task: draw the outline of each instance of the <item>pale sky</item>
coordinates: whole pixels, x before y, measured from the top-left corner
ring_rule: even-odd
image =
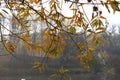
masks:
[[[106,17],[108,21],[110,22],[111,24],[120,24],[120,12],[115,12],[115,14],[113,14],[112,10],[111,10],[111,13],[108,12],[107,9],[104,7],[103,6],[100,6],[101,9],[100,10],[104,11],[102,12],[102,16]],[[85,11],[87,14],[88,17],[91,18],[92,8],[93,5],[86,5],[84,6]],[[67,7],[70,7],[67,5],[62,7],[66,7],[66,8],[63,8],[63,10],[62,11],[64,15],[66,15],[66,16],[71,16],[72,15],[72,11],[69,10]],[[67,6],[67,7],[66,6]]]
[[[118,27],[120,27],[119,24],[120,26],[120,12],[115,12],[115,13],[114,15],[112,9],[110,10],[111,12],[110,14],[107,9],[101,5],[99,5],[100,10],[102,10],[102,16],[104,16],[107,20],[108,24],[109,22],[109,28],[108,26],[107,31],[110,31],[112,26],[113,25],[118,25],[116,26],[115,26],[116,32],[117,34],[118,32]],[[91,17],[93,11],[92,10],[93,5],[86,5],[85,4],[84,9],[90,21]],[[65,8],[62,9],[62,13],[67,16],[71,16],[72,15],[72,11],[69,10],[69,5],[68,4],[64,4],[63,7]],[[119,1],[120,1],[120,0],[116,0]],[[81,9],[81,11],[82,11],[82,10]]]
[[[104,11],[102,13],[103,16],[107,18],[108,21],[112,24],[120,24],[120,12],[116,12],[114,15],[111,11],[111,13],[108,13],[107,8],[106,10],[104,6],[104,8],[100,6],[99,5],[100,9],[100,10]],[[62,11],[61,11],[64,15],[69,16],[73,15],[72,14],[72,10],[71,12],[69,9],[70,4],[68,3],[64,3],[64,0],[58,0],[63,4],[62,7]],[[86,12],[88,17],[90,18],[91,17],[92,9],[93,5],[86,5],[84,6],[85,12]],[[43,0],[44,6],[45,8],[49,9],[48,4],[49,0]],[[82,2],[86,2],[88,0],[81,0]],[[120,0],[116,0],[119,1],[120,1]]]
[[[120,12],[116,12],[114,15],[111,9],[111,13],[108,12],[106,8],[101,5],[99,5],[100,10],[104,11],[102,12],[102,16],[106,17],[110,24],[120,24]],[[67,3],[64,3],[64,0],[60,0],[58,1],[62,2],[63,6],[62,4],[62,13],[66,16],[71,16],[72,15],[72,11],[69,10],[70,3],[69,5],[69,3],[65,4]],[[92,9],[93,5],[86,5],[84,6],[85,12],[86,12],[88,17],[91,18]],[[47,3],[43,6],[47,8],[48,3],[47,5]],[[83,2],[88,1],[86,0],[80,0]],[[49,0],[44,0],[44,2],[48,1]],[[116,0],[119,1],[120,1],[120,0]]]
[[[100,10],[104,11],[102,12],[102,16],[106,17],[110,25],[116,24],[116,25],[120,25],[120,12],[117,12],[114,15],[111,9],[111,13],[108,12],[106,8],[102,6],[99,5]],[[71,5],[69,3],[64,3],[64,0],[59,0],[60,2],[62,2],[62,10],[61,11],[65,16],[71,16],[73,12],[72,11],[70,11],[69,6]],[[84,6],[85,11],[90,20],[91,19],[92,7],[93,7],[93,5],[86,5]],[[49,2],[49,0],[43,0],[45,2],[47,1],[47,3],[44,3],[44,5],[43,5],[46,9],[49,9],[49,7],[48,7],[48,2]],[[82,1],[85,1],[85,0],[82,0]],[[120,0],[117,0],[120,1]],[[1,10],[0,11],[1,12]],[[86,1],[87,1],[87,0]],[[81,10],[82,11],[82,10]],[[5,15],[5,14],[4,15]]]
[[[111,23],[116,24],[120,24],[120,12],[116,12],[115,14],[110,14],[106,15],[107,18]]]

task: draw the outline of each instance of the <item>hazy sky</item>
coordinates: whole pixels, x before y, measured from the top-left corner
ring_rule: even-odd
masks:
[[[106,16],[108,20],[109,21],[114,24],[120,24],[120,12],[116,12],[115,14],[110,14],[106,15]]]
[[[112,24],[120,24],[120,12],[115,12],[115,14],[113,14],[112,9],[110,14],[105,7],[101,6],[99,6],[100,10],[104,11],[102,12],[102,16],[106,17],[108,21]],[[84,8],[86,13],[89,18],[91,18],[91,13],[93,12],[92,9],[93,5],[85,5]],[[64,6],[62,7],[64,7],[62,11],[64,15],[65,14],[67,16],[73,15],[72,14],[72,10],[71,12],[68,8],[70,6],[66,5]],[[67,6],[67,7],[66,8],[66,6]]]
[[[101,5],[97,6],[99,7],[99,9],[103,11],[102,14],[102,16],[106,17],[107,19],[110,24],[120,24],[120,12],[116,12],[114,15],[111,9],[111,13],[108,13],[107,9]],[[72,14],[72,10],[71,12],[69,9],[70,4],[68,3],[64,3],[64,0],[58,0],[63,4],[62,7],[62,11],[61,11],[64,15],[69,16],[73,15]],[[91,18],[92,9],[93,5],[86,5],[84,6],[85,12],[86,12],[88,17]],[[43,6],[47,8],[49,8],[47,6],[48,4],[47,3]],[[80,0],[83,2],[87,2],[87,0]],[[49,0],[44,0],[45,2]],[[119,1],[120,1],[120,0],[116,0]],[[47,4],[47,5],[46,6],[46,4]]]
[[[112,12],[111,13],[108,13],[107,9],[105,7],[101,6],[100,5],[98,6],[100,8],[100,10],[102,10],[103,12],[102,12],[102,16],[106,17],[108,21],[110,22],[111,24],[120,24],[120,12],[117,12],[114,14]],[[66,16],[71,16],[72,15],[72,11],[69,10],[69,6],[71,5],[69,3],[64,3],[64,0],[58,0],[64,5],[62,5],[62,10],[61,11],[64,15],[66,15]],[[92,9],[93,5],[86,5],[84,6],[85,11],[87,13],[87,15],[89,18],[91,18]],[[49,9],[49,7],[48,7],[48,2],[49,2],[49,0],[43,0],[44,6],[46,8]],[[87,0],[79,0],[83,2],[87,2]],[[120,1],[120,0],[117,0],[117,1]],[[112,10],[111,11],[112,11]]]

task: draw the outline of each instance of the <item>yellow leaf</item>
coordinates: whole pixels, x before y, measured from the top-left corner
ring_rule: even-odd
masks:
[[[49,34],[48,29],[47,27],[45,30],[44,28],[43,35],[43,39],[44,41],[48,39],[49,38]]]
[[[92,47],[89,47],[90,52],[91,51],[94,51],[96,49]]]
[[[84,53],[80,53],[82,54],[77,55],[78,60],[79,59],[81,64],[85,64],[86,63],[86,59]]]
[[[18,27],[22,26],[21,25],[20,21],[19,23],[18,21]]]
[[[103,27],[99,27],[95,30],[104,30],[104,28]]]
[[[13,53],[15,49],[14,44],[12,44],[9,42],[7,42],[6,44],[5,42],[4,49],[8,49],[6,50],[9,51],[11,53]]]
[[[31,47],[29,44],[27,47],[28,53],[30,53]]]
[[[105,19],[106,21],[106,18],[102,16],[100,16],[101,19]]]
[[[93,33],[94,32],[89,32],[87,35],[87,37],[91,37]]]
[[[32,64],[37,65],[41,63],[37,61],[36,61]]]
[[[66,45],[65,41],[61,40],[60,43],[62,45]]]
[[[59,38],[63,39],[67,39],[67,35],[66,37],[63,33],[59,33]]]
[[[53,40],[51,38],[50,41],[46,44],[45,48],[49,48],[52,44]]]
[[[84,41],[81,41],[77,43],[80,49],[80,50],[84,50],[85,48],[85,46]]]
[[[64,50],[60,47],[57,48],[58,52],[62,53],[63,51]]]
[[[4,17],[2,13],[0,13],[0,16],[3,17]]]
[[[30,3],[33,3],[34,1],[35,0],[30,0]]]
[[[36,17],[34,21],[39,21],[37,20],[41,19],[41,16],[38,16],[37,19]]]
[[[104,33],[106,31],[102,30],[100,30],[95,33],[99,34]]]
[[[12,17],[12,22],[15,22],[16,18],[15,20],[15,17]]]
[[[12,8],[13,7],[13,3],[12,2],[8,2],[9,7]]]
[[[22,35],[21,37],[24,41],[28,42],[31,41],[30,37],[26,35]]]
[[[42,43],[38,40],[33,43],[36,45],[40,44]]]
[[[39,65],[35,65],[31,68],[38,69],[39,67]]]
[[[32,51],[36,51],[37,50],[36,46],[32,46],[31,49],[32,47]]]
[[[93,26],[97,26],[99,23],[98,19],[93,19],[91,22],[92,27]]]
[[[40,48],[37,47],[37,53],[40,54],[42,47]]]
[[[45,34],[43,38],[43,41],[47,40],[49,36],[48,34]]]
[[[97,17],[97,15],[95,15],[95,17],[94,15],[90,21],[91,22],[93,22]]]
[[[27,43],[23,41],[22,44],[22,46],[26,46],[27,44]]]

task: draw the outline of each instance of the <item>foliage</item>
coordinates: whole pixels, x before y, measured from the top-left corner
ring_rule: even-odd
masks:
[[[35,69],[39,69],[40,72],[42,72],[46,69],[47,65],[48,64],[38,62],[34,62],[34,64],[33,68]]]
[[[71,80],[71,78],[68,74],[69,70],[68,69],[64,69],[63,65],[58,71],[58,73],[55,73],[50,76],[51,77],[61,77],[58,79],[63,80],[69,80],[67,79]]]
[[[15,32],[7,28],[8,27],[13,27],[13,25],[11,26],[7,26],[1,23],[0,22],[1,27],[0,31],[1,37],[1,43],[3,43],[4,47],[4,49],[8,51],[9,53],[13,55],[16,50],[17,46],[18,46],[17,43],[21,43],[23,47],[27,47],[29,53],[30,52],[35,52],[38,54],[43,54],[49,61],[49,57],[55,58],[61,56],[63,52],[63,48],[66,44],[66,39],[70,38],[75,44],[78,47],[79,51],[77,57],[80,61],[81,64],[88,65],[89,68],[89,62],[94,60],[94,51],[98,45],[100,43],[104,43],[100,36],[104,31],[104,23],[103,23],[106,18],[102,15],[102,11],[98,10],[100,8],[98,3],[102,4],[105,9],[106,7],[109,13],[110,11],[110,7],[112,8],[113,12],[114,13],[120,10],[119,7],[119,2],[111,0],[100,0],[102,1],[96,0],[87,0],[87,3],[87,4],[92,3],[93,5],[93,13],[91,13],[92,17],[90,20],[86,14],[90,12],[86,12],[84,7],[86,3],[81,3],[81,0],[77,0],[73,1],[69,0],[64,0],[66,4],[70,3],[69,9],[74,13],[71,17],[65,16],[63,12],[62,14],[62,9],[63,3],[58,0],[48,0],[50,1],[44,3],[42,0],[4,0],[3,4],[5,4],[4,8],[0,14],[1,18],[3,19],[7,17],[8,18],[10,17],[9,21],[11,22],[9,23],[17,23],[16,26],[16,30]],[[76,34],[79,35],[83,34],[84,38],[83,40],[79,40],[77,44],[71,36]],[[39,68],[39,65],[45,65],[47,64],[39,63],[35,63],[34,69],[35,68]],[[31,38],[31,35],[36,32],[39,33],[35,38],[36,39]],[[10,37],[7,37],[2,31],[3,27],[9,34],[6,35]],[[43,4],[49,3],[46,5],[49,5],[49,9],[45,8]],[[83,31],[77,31],[77,28],[78,28]],[[69,35],[70,36],[66,37],[65,33]],[[3,14],[7,14],[7,16],[5,15]],[[37,24],[36,26],[34,25]]]

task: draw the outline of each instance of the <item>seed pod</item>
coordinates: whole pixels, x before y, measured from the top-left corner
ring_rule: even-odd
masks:
[[[71,1],[69,0],[65,0],[65,2]]]
[[[94,6],[93,9],[93,11],[98,11],[98,7]]]
[[[91,2],[93,0],[88,0],[86,1]]]
[[[100,16],[102,13],[102,11],[99,11]]]

